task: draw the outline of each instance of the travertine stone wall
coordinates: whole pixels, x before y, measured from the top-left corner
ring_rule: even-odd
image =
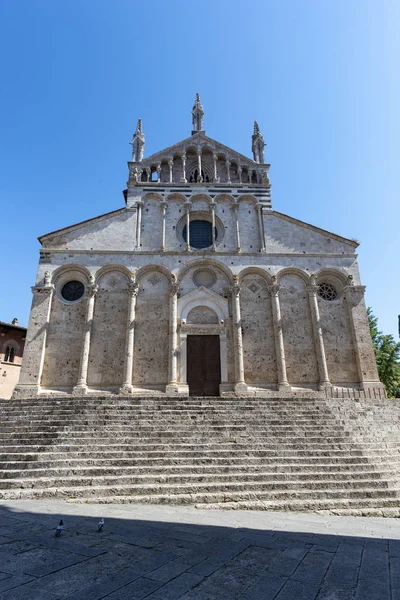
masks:
[[[168,345],[169,333],[169,283],[166,276],[157,270],[153,270],[144,274],[138,281],[139,289],[136,308],[135,331],[135,346],[133,376],[134,385],[153,386],[161,386],[166,384],[168,379],[168,363],[169,349]]]
[[[218,324],[218,317],[216,313],[211,308],[202,306],[200,307],[196,307],[192,309],[189,313],[187,317],[187,324]]]
[[[105,387],[120,386],[123,380],[123,368],[125,357],[125,345],[127,318],[128,302],[127,286],[128,280],[125,275],[117,271],[110,271],[101,276],[98,283],[98,290],[95,300],[88,371],[88,385],[94,387],[98,386]]]
[[[317,360],[311,318],[309,300],[304,279],[294,274],[285,274],[280,279],[280,291],[279,296],[281,307],[283,335],[288,382],[292,384],[318,384],[319,378]]]
[[[259,251],[261,246],[257,211],[253,200],[244,200],[239,203],[238,215],[240,226],[241,249],[245,252]]]
[[[271,300],[266,280],[258,274],[248,274],[241,278],[241,289],[240,296],[242,323],[245,378],[246,382],[260,382],[274,384],[277,380],[275,345],[273,330]]]
[[[357,366],[353,339],[352,338],[351,327],[345,298],[340,290],[339,284],[336,284],[339,290],[340,296],[336,301],[327,302],[318,297],[318,303],[321,322],[329,376],[330,382],[336,384],[353,382],[358,380]]]
[[[55,293],[53,297],[47,336],[42,379],[42,385],[48,387],[72,387],[77,383],[85,320],[85,302],[74,304],[66,304],[60,301]]]
[[[157,249],[161,248],[162,242],[162,212],[160,202],[160,200],[149,195],[145,198],[142,212],[141,239],[141,248],[144,249],[157,248]]]

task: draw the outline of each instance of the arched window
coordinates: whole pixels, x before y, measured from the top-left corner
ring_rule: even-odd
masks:
[[[15,354],[15,350],[13,346],[7,346],[5,351],[4,358],[4,362],[9,362],[13,363],[14,362]]]

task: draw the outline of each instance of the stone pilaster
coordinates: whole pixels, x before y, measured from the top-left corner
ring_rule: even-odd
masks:
[[[166,211],[168,206],[167,202],[163,201],[162,203],[161,201],[162,217],[162,241],[161,250],[164,252],[166,249]]]
[[[235,214],[235,223],[236,235],[237,251],[238,253],[242,250],[241,249],[240,230],[238,214],[239,205],[235,202],[232,206]]]
[[[260,246],[260,250],[261,252],[265,252],[265,239],[264,228],[262,210],[262,206],[261,204],[257,204],[258,222],[259,226]]]
[[[216,251],[215,229],[215,212],[216,204],[215,202],[211,202],[210,204],[212,221],[212,251]]]
[[[238,276],[234,276],[234,283],[230,288],[232,299],[233,332],[235,360],[235,380],[234,391],[238,394],[247,392],[247,386],[245,382],[244,371],[243,346],[241,322],[240,295],[240,286],[238,280]]]
[[[290,390],[290,385],[287,379],[286,365],[284,344],[282,326],[279,294],[280,287],[274,275],[272,284],[270,287],[271,301],[273,321],[274,337],[275,341],[277,368],[277,382],[278,390],[284,390],[286,391]]]
[[[79,372],[78,382],[77,383],[73,390],[73,395],[81,395],[87,393],[87,379],[90,349],[93,321],[95,298],[99,287],[92,282],[86,287],[86,297],[87,301],[85,319],[85,325],[83,343],[81,352]]]
[[[121,393],[132,393],[133,389],[132,383],[133,375],[134,345],[134,335],[135,321],[136,303],[138,292],[138,286],[132,278],[128,286],[128,313],[126,333],[125,349],[124,380],[120,390]]]
[[[327,366],[325,349],[323,337],[323,332],[321,327],[320,318],[317,295],[318,289],[318,285],[315,284],[315,277],[312,275],[311,283],[307,288],[309,299],[313,333],[317,359],[319,376],[319,386],[321,390],[330,387],[329,375]]]
[[[137,219],[136,240],[136,249],[140,251],[141,241],[141,234],[142,214],[143,204],[145,204],[141,201],[137,201]]]
[[[49,278],[46,273],[45,280],[45,285],[31,287],[33,296],[24,352],[24,354],[19,381],[13,393],[13,397],[27,397],[37,395],[40,391],[40,386],[45,355],[46,341],[49,323],[54,287],[49,281]]]
[[[365,286],[353,286],[353,280],[349,277],[349,283],[344,289],[345,297],[350,319],[351,328],[360,386],[364,390],[371,388],[379,388],[384,391],[384,386],[380,382],[371,338],[367,313],[364,300]]]

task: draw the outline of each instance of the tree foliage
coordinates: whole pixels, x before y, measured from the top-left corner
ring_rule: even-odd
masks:
[[[396,343],[393,335],[384,335],[378,328],[378,320],[373,313],[371,308],[368,308],[368,316],[371,336],[375,353],[380,381],[385,385],[386,391],[389,398],[400,398],[400,343]]]

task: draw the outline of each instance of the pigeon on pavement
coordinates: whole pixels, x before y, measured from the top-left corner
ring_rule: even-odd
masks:
[[[61,519],[58,526],[57,526],[55,534],[55,537],[60,537],[62,532],[64,529],[63,520]]]

